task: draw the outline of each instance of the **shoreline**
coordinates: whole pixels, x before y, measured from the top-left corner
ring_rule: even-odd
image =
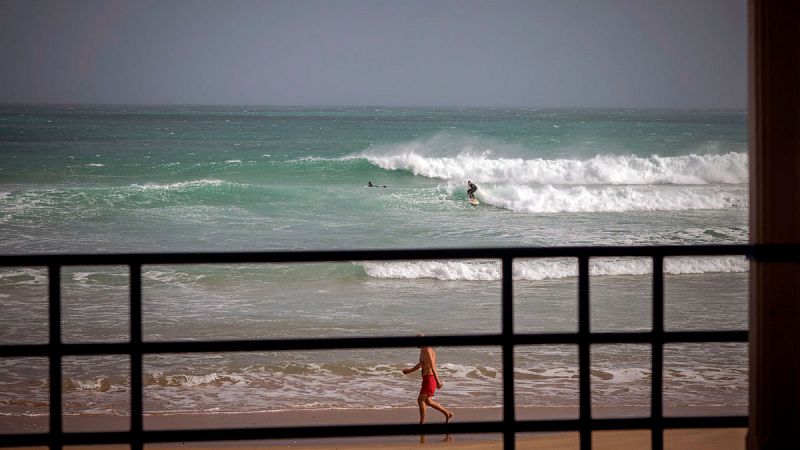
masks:
[[[379,409],[298,410],[257,413],[199,413],[144,416],[144,427],[147,431],[178,429],[196,430],[209,429],[272,427],[291,427],[307,425],[415,424],[418,420],[418,408]],[[422,444],[433,447],[444,446],[461,449],[502,449],[502,437],[498,434],[451,434],[453,435],[350,437],[271,440],[147,444],[148,449],[187,448],[203,449],[214,448],[307,449],[318,448],[358,450],[377,447],[394,450],[417,448]],[[745,428],[727,429],[665,430],[665,448],[744,449]],[[93,415],[64,416],[64,432],[128,431],[130,416]],[[594,448],[618,450],[650,448],[650,430],[602,431],[593,433]],[[525,433],[517,437],[518,449],[578,448],[579,436],[577,432],[549,432],[545,433]],[[0,421],[0,435],[11,432],[34,433],[47,432],[48,416],[1,416]],[[538,420],[578,418],[578,408],[527,408],[517,408],[517,420]],[[502,408],[456,408],[454,421],[465,422],[502,420]],[[592,417],[648,417],[649,408],[624,408],[594,408]],[[739,409],[728,407],[703,407],[669,411],[669,415],[733,415],[742,413]],[[432,409],[428,414],[428,423],[444,423],[443,416]],[[74,449],[123,448],[128,446],[99,446],[69,447]]]

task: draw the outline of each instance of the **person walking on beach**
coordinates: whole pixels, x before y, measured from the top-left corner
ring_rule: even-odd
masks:
[[[474,196],[474,192],[476,192],[478,188],[471,180],[468,180],[468,188],[467,192],[469,199],[471,199],[475,198]]]
[[[414,367],[401,370],[406,375],[421,369],[422,373],[422,386],[417,401],[419,406],[420,424],[424,423],[426,415],[426,407],[429,406],[441,412],[445,417],[445,424],[455,415],[433,399],[436,388],[440,389],[444,386],[438,375],[436,368],[436,355],[432,347],[424,346],[420,348],[419,362]],[[424,336],[421,333],[417,336]]]

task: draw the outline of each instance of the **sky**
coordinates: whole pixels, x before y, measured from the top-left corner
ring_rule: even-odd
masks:
[[[746,0],[457,0],[191,0],[0,0],[0,103],[185,104],[439,106],[604,107],[685,108],[746,108],[747,83],[747,39]]]

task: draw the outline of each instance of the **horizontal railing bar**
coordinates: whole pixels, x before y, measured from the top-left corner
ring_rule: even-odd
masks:
[[[391,348],[414,347],[425,345],[442,347],[455,346],[501,346],[505,338],[497,333],[476,335],[457,335],[410,337],[374,337],[244,340],[218,341],[193,341],[177,342],[173,341],[145,342],[140,346],[144,354],[176,353],[203,353],[348,349]],[[685,331],[665,332],[662,336],[663,343],[748,342],[748,332],[743,330],[724,331]],[[83,343],[61,344],[60,355],[91,355],[130,354],[134,344],[123,342],[119,343]],[[578,333],[544,333],[540,334],[517,334],[510,338],[514,345],[577,345],[579,341]],[[642,344],[654,342],[653,332],[596,332],[589,335],[590,344]],[[48,344],[29,344],[25,345],[0,345],[0,357],[44,357],[53,352]]]
[[[701,417],[666,417],[662,418],[665,429],[696,428],[743,428],[748,427],[748,416],[711,416]]]
[[[220,434],[225,435],[236,434],[236,440],[321,438],[346,437],[391,436],[424,434],[448,434],[501,433],[503,429],[503,422],[464,422],[449,424],[377,424],[340,426],[336,425],[313,427],[293,427],[262,429],[246,429],[238,430],[234,433],[219,433],[215,430],[208,430],[208,436],[202,436],[192,437],[187,440],[195,441],[226,440],[220,438]],[[178,436],[183,432],[163,431],[146,432],[145,442],[178,442],[186,441],[185,436]],[[203,433],[207,430],[193,430]],[[238,436],[241,431],[245,432],[242,436]]]
[[[143,443],[257,440],[348,437],[390,436],[424,434],[469,434],[500,433],[503,429],[503,422],[486,421],[482,422],[464,422],[445,424],[342,425],[305,427],[209,429],[195,430],[145,430],[137,435]],[[665,429],[692,428],[735,428],[748,426],[748,416],[711,416],[707,417],[665,417],[659,421]],[[133,435],[130,431],[120,432],[101,432],[63,433],[63,443],[70,445],[109,444],[129,442]],[[579,419],[517,421],[513,424],[515,432],[539,432],[578,431]],[[650,428],[655,421],[650,418],[621,418],[617,419],[592,419],[590,425],[592,430],[634,430]],[[13,435],[0,435],[2,439],[1,447],[25,445],[47,445],[48,434],[17,434]]]
[[[173,353],[203,353],[271,351],[356,349],[417,347],[422,345],[439,346],[500,346],[502,341],[501,334],[482,335],[472,335],[380,337],[305,338],[301,339],[275,339],[204,341],[169,341],[143,342],[140,347],[145,354]],[[134,347],[133,343],[121,342],[119,343],[66,343],[60,345],[60,355],[88,355],[129,354]],[[48,344],[29,344],[25,345],[8,345],[0,346],[0,357],[41,356],[49,355],[51,351]]]
[[[49,254],[29,255],[3,255],[0,259],[0,266],[38,266],[52,264],[66,266],[75,265],[184,264],[333,262],[345,262],[363,260],[463,259],[539,258],[560,257],[584,257],[718,256],[729,255],[755,256],[760,259],[774,256],[780,258],[797,259],[800,252],[800,244],[764,245],[731,244],[727,245],[691,245],[635,246],[513,247],[456,249],[342,250],[306,251],[235,252],[170,253]]]
[[[146,430],[140,433],[141,440],[146,443],[167,442],[229,441],[248,440],[317,438],[429,434],[498,433],[502,432],[502,422],[462,422],[450,424],[433,424],[349,425],[298,427],[279,427],[212,429],[188,430]],[[130,431],[98,432],[64,433],[64,443],[73,445],[88,444],[108,444],[128,442],[132,435]],[[1,435],[3,441],[0,446],[43,444],[47,442],[47,434]]]
[[[595,431],[604,430],[621,430],[650,429],[655,422],[660,422],[663,428],[667,429],[688,428],[725,428],[748,427],[748,416],[701,416],[699,417],[664,417],[658,420],[648,417],[602,419],[593,417],[590,421],[590,428]],[[579,419],[568,420],[544,420],[516,421],[516,432],[578,431]]]

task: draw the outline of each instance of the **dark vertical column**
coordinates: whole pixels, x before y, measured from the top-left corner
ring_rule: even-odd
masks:
[[[142,316],[141,265],[133,262],[130,266],[130,331],[131,353],[130,357],[131,377],[131,422],[130,426],[132,435],[131,450],[141,450],[143,446],[142,434],[143,428],[143,385],[142,362],[143,358],[142,347]]]
[[[511,450],[515,449],[515,404],[514,381],[514,357],[513,300],[513,258],[503,258],[502,263],[502,327],[503,345],[502,349],[503,367],[503,404],[504,436],[504,450]]]
[[[59,265],[51,265],[48,267],[49,285],[49,399],[50,404],[49,413],[49,421],[50,449],[61,449],[63,445],[62,392],[62,352],[61,329],[61,271]]]
[[[651,432],[651,450],[663,450],[663,380],[664,308],[663,275],[663,256],[653,256],[653,264],[652,293],[653,297],[652,310],[652,319],[653,337],[652,348],[651,405],[651,417],[653,421]]]
[[[592,446],[591,421],[590,361],[590,347],[589,284],[589,256],[580,256],[578,262],[578,269],[579,296],[578,300],[579,348],[579,410],[580,432],[580,450],[591,450]]]
[[[753,245],[800,243],[800,8],[795,0],[749,0],[749,76],[750,240]],[[750,275],[750,393],[748,446],[749,450],[796,448],[800,439],[800,311],[800,262],[773,262],[757,259],[752,261]]]

